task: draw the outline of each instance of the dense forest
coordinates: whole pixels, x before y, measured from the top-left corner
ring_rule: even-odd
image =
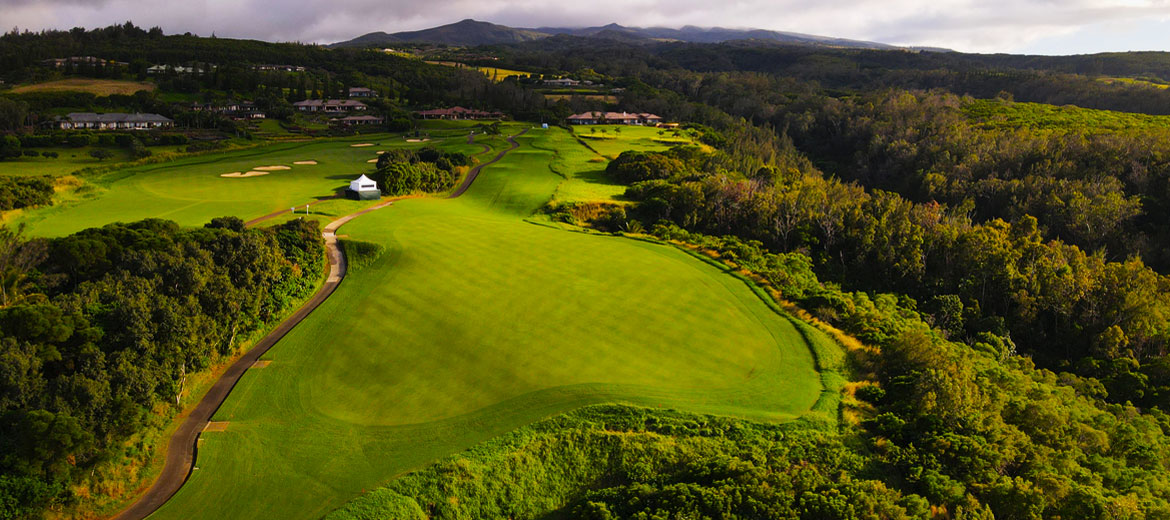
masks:
[[[245,229],[240,219],[228,216],[191,230],[161,219],[89,229],[63,238],[26,240],[15,230],[0,228],[0,445],[0,518],[36,517],[46,507],[71,503],[73,486],[115,466],[141,462],[150,456],[142,431],[175,414],[188,380],[239,349],[256,332],[277,320],[319,284],[324,266],[324,247],[315,224],[299,219],[264,230]]]

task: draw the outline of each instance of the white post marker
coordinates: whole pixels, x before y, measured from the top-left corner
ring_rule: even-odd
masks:
[[[309,215],[309,204],[306,204],[306,215]]]

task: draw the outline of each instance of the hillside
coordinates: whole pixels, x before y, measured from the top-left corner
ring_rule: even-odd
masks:
[[[679,29],[663,27],[627,27],[614,23],[603,26],[582,28],[552,27],[540,27],[532,30],[542,33],[592,37],[602,37],[616,33],[649,39],[679,41],[693,43],[720,43],[735,40],[755,40],[793,44],[872,49],[895,49],[899,47],[881,43],[771,30],[757,29],[732,29],[719,27],[705,28],[693,26],[685,26]]]
[[[692,26],[686,26],[678,29],[662,27],[628,27],[613,23],[601,26],[579,28],[565,27],[515,28],[469,19],[460,22],[422,30],[392,33],[380,32],[369,33],[347,41],[335,43],[330,47],[365,47],[407,42],[468,46],[513,43],[536,40],[556,35],[564,35],[615,40],[628,42],[653,41],[677,41],[693,43],[718,43],[737,40],[749,40],[774,43],[864,49],[899,49],[895,46],[881,43],[796,33],[758,29],[703,28]]]
[[[459,22],[423,30],[392,33],[378,32],[370,33],[348,41],[336,43],[330,47],[362,47],[406,42],[469,46],[522,42],[547,37],[548,34],[526,29],[518,29],[500,25],[468,19]]]

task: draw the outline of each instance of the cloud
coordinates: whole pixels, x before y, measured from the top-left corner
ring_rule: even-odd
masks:
[[[1170,0],[889,0],[880,2],[860,0],[755,0],[595,0],[588,2],[551,2],[544,0],[350,0],[343,2],[271,0],[186,0],[179,2],[156,0],[0,0],[0,10],[6,23],[31,30],[105,26],[130,20],[143,27],[160,26],[168,33],[191,32],[202,35],[269,40],[328,43],[348,39],[368,32],[414,30],[471,18],[522,27],[603,25],[612,22],[634,26],[677,26],[689,25],[771,29],[909,45],[932,45],[979,52],[1014,52],[1034,42],[1074,34],[1102,24],[1120,25],[1170,21]],[[1100,41],[1101,49],[1119,50]]]

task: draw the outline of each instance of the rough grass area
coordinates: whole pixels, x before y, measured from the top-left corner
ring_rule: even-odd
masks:
[[[729,465],[741,471],[766,465],[798,471],[808,463],[810,447],[822,461],[844,451],[839,443],[818,431],[793,424],[754,423],[686,413],[619,406],[592,406],[522,428],[408,475],[356,499],[326,516],[325,520],[497,518],[578,518],[568,509],[587,500],[585,494],[640,478],[654,482],[710,478],[710,473],[692,471],[695,467],[712,470],[719,461],[730,461]],[[711,491],[698,486],[680,486],[684,492]],[[724,490],[729,479],[712,486]],[[752,464],[742,460],[756,454]],[[648,493],[648,502],[658,498]]]
[[[609,159],[614,158],[623,151],[629,150],[646,151],[660,151],[679,144],[689,144],[693,141],[684,130],[676,137],[673,130],[631,125],[583,125],[573,127],[575,134],[587,140],[588,144],[600,154]]]
[[[142,90],[154,91],[156,87],[153,83],[116,80],[81,78],[74,78],[18,86],[13,88],[10,92],[17,94],[45,92],[82,92],[91,93],[98,96],[107,96],[115,94],[124,95],[130,95]]]
[[[351,271],[367,267],[375,262],[385,252],[385,247],[381,244],[357,240],[342,239],[340,243],[345,253],[347,262],[347,267]]]
[[[1059,106],[1037,103],[1022,103],[997,100],[975,100],[964,105],[963,110],[970,119],[981,127],[989,129],[1003,129],[1010,130],[1020,128],[1092,133],[1152,130],[1162,131],[1170,130],[1170,116],[1162,116],[1082,108],[1074,106]]]
[[[673,246],[613,236],[570,232],[525,222],[567,178],[549,167],[559,159],[553,148],[581,146],[563,130],[552,129],[519,137],[522,146],[483,171],[467,194],[456,200],[410,199],[362,216],[337,231],[351,239],[385,248],[367,267],[352,271],[331,298],[265,356],[275,363],[244,377],[214,419],[232,422],[229,430],[202,441],[196,470],[180,492],[152,518],[316,518],[399,475],[534,422],[589,405],[613,402],[775,422],[808,416],[825,389],[812,351],[799,329],[742,280]],[[393,515],[417,516],[418,511],[408,506]]]
[[[85,168],[101,168],[136,160],[127,148],[112,146],[90,146],[80,147],[55,146],[31,148],[38,152],[54,152],[58,154],[57,158],[23,156],[19,158],[0,161],[0,176],[33,176],[42,175],[61,176],[76,173]],[[154,155],[171,154],[179,152],[187,146],[152,146],[148,148]],[[91,157],[90,152],[100,148],[111,152],[113,157],[102,160]]]
[[[544,99],[554,102],[571,99],[578,96],[589,101],[597,101],[614,104],[618,103],[618,97],[615,95],[589,94],[544,94]]]

